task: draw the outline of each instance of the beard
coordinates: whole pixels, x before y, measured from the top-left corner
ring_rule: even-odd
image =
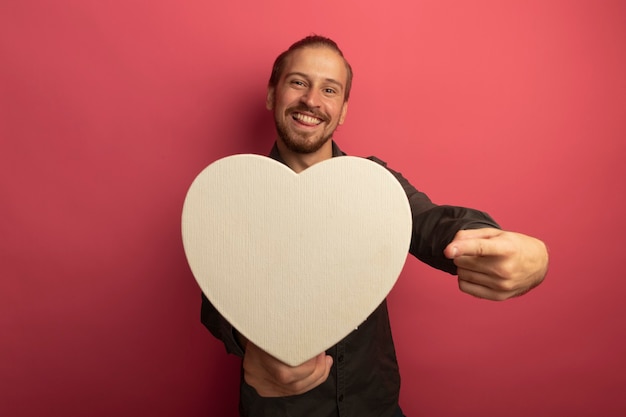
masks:
[[[325,145],[333,136],[334,128],[329,132],[316,132],[306,133],[293,131],[290,127],[275,115],[275,125],[278,136],[289,150],[296,153],[305,154],[315,153]],[[305,112],[314,115],[327,123],[329,119],[326,115],[321,114],[317,111],[301,106],[288,109],[285,113],[289,119],[294,112]]]

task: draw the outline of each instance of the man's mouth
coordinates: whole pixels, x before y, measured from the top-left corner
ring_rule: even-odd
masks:
[[[315,126],[320,124],[323,120],[314,116],[309,115],[297,112],[292,113],[292,115],[293,119],[306,125]]]

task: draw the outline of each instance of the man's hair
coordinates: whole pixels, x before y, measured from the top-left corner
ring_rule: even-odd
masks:
[[[307,47],[326,47],[331,49],[338,53],[342,58],[345,64],[347,71],[347,79],[344,94],[344,100],[348,102],[352,83],[353,72],[351,67],[338,46],[334,41],[329,38],[317,35],[310,35],[294,43],[285,51],[278,56],[274,63],[268,85],[274,88],[276,87],[284,69],[285,61],[293,51]]]

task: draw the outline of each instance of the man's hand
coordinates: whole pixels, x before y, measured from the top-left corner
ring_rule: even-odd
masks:
[[[332,357],[322,353],[299,366],[292,367],[278,360],[262,350],[251,342],[247,342],[243,361],[244,377],[246,383],[254,388],[261,397],[278,397],[302,394],[316,387],[326,381],[333,362]]]
[[[464,292],[477,297],[498,301],[522,295],[541,283],[547,273],[548,265],[548,253],[545,244],[541,241],[532,237],[517,233],[490,228],[459,231],[453,240],[444,251],[445,256],[453,260],[458,270],[459,289]]]

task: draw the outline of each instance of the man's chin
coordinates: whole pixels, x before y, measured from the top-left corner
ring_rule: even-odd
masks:
[[[314,140],[304,139],[295,140],[288,138],[282,137],[281,139],[285,146],[291,151],[296,153],[305,154],[309,154],[314,153],[320,150],[330,139],[330,137],[321,139]]]

